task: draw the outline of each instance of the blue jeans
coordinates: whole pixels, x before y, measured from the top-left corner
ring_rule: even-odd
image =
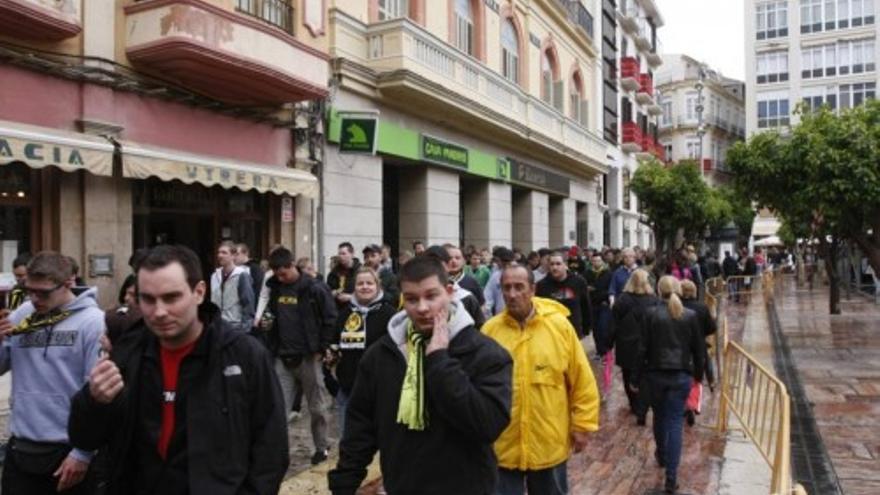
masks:
[[[604,356],[609,349],[606,348],[608,327],[611,314],[610,308],[606,305],[601,305],[594,313],[596,319],[593,330],[593,336],[598,356]]]
[[[675,481],[677,477],[677,471],[680,461],[682,446],[684,407],[689,393],[692,380],[692,376],[684,371],[649,371],[647,377],[652,408],[654,412],[653,430],[658,456],[666,462],[666,479]]]
[[[510,470],[502,468],[498,468],[499,476],[496,488],[495,495],[525,495],[526,486],[529,494],[540,495],[568,495],[567,470],[566,461],[553,467],[541,470],[531,471]]]
[[[337,411],[339,428],[340,440],[343,438],[345,429],[345,416],[349,400],[349,396],[340,388],[336,396],[337,406]]]

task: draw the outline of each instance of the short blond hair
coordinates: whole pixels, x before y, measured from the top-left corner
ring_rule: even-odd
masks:
[[[681,288],[682,297],[686,299],[695,299],[697,296],[697,288],[694,282],[690,280],[686,279],[680,282]]]

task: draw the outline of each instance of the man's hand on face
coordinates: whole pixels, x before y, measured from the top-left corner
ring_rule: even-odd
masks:
[[[89,389],[93,399],[102,404],[110,404],[122,390],[124,386],[124,383],[120,372],[115,363],[107,358],[102,358],[95,366],[90,374],[89,385]]]
[[[435,351],[448,348],[449,344],[449,336],[448,319],[449,313],[447,309],[443,309],[435,316],[432,336],[426,348],[426,355],[428,355]]]
[[[58,482],[56,490],[60,492],[64,491],[80,483],[84,478],[89,467],[89,463],[77,459],[70,455],[68,455],[53,475],[54,477],[58,478]]]

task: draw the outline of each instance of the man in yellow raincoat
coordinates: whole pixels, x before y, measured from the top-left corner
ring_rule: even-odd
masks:
[[[569,313],[564,306],[552,300],[534,297],[535,285],[533,273],[521,264],[504,268],[501,278],[501,287],[506,309],[488,321],[481,330],[495,340],[511,354],[514,362],[511,422],[493,446],[500,466],[496,495],[523,495],[526,486],[530,494],[563,495],[568,493],[566,463],[572,450],[579,452],[586,447],[587,433],[598,429],[599,397],[597,386],[582,345],[567,317]]]

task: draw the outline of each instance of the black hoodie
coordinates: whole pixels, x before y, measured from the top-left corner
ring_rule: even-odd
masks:
[[[576,330],[578,337],[582,338],[591,327],[591,314],[589,296],[586,282],[578,275],[569,273],[564,280],[558,281],[550,274],[537,283],[536,290],[536,296],[552,299],[564,305],[570,311],[569,320]]]
[[[389,321],[396,312],[396,305],[389,300],[384,296],[365,306],[358,305],[354,298],[351,304],[340,313],[337,322],[337,342],[340,346],[340,358],[336,368],[336,375],[341,389],[345,394],[350,395],[354,384],[358,365],[366,349],[371,346],[388,333],[387,328]]]

